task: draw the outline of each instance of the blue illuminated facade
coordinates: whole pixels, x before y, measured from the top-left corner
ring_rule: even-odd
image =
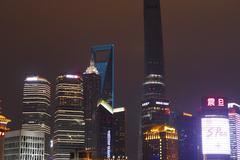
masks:
[[[103,45],[98,45],[91,48],[91,53],[94,59],[95,65],[100,74],[101,78],[101,99],[103,99],[109,103],[113,108],[114,106],[114,97],[115,99],[114,92],[114,80],[115,82],[114,75],[114,54],[115,54],[114,50],[115,48],[113,44],[107,44]]]
[[[95,118],[96,132],[96,152],[93,156],[93,158],[101,160],[105,159],[114,158],[125,158],[125,109],[122,107],[117,109],[114,102],[115,96],[114,94],[115,90],[114,76],[115,78],[114,65],[114,57],[115,51],[114,53],[115,48],[113,44],[107,44],[95,46],[91,48],[91,56],[94,62],[94,64],[100,76],[101,81],[100,84],[100,93],[99,100],[97,106]]]

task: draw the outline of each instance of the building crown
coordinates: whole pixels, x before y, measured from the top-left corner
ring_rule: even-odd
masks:
[[[99,73],[95,65],[95,62],[93,56],[92,56],[90,61],[90,65],[86,70],[84,74],[94,74],[92,73],[96,74],[100,74]]]

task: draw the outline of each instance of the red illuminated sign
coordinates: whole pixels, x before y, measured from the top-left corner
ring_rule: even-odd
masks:
[[[224,99],[223,98],[219,98],[218,101],[218,106],[225,106]]]
[[[223,98],[209,97],[205,99],[205,103],[207,107],[222,107],[226,106],[225,103],[226,105],[226,100]]]
[[[207,106],[211,107],[209,106],[215,106],[215,98],[208,98],[207,101]]]

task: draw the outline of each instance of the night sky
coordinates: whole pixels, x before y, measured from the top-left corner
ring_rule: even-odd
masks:
[[[141,84],[143,80],[143,53],[144,49],[143,16],[143,1],[135,0],[61,0],[55,1],[43,0],[39,1],[17,0],[1,0],[0,5],[0,72],[1,76],[0,83],[0,96],[5,104],[4,112],[14,121],[10,127],[16,128],[20,121],[22,91],[24,79],[28,75],[37,74],[47,78],[53,85],[57,75],[68,73],[82,73],[88,65],[90,56],[89,50],[92,45],[110,43],[116,43],[116,98],[117,106],[127,106],[129,159],[136,160],[138,120],[140,111],[140,99],[142,91]],[[167,97],[172,101],[172,107],[180,111],[187,111],[194,112],[199,105],[201,97],[207,95],[226,96],[232,101],[240,102],[240,13],[240,0],[235,0],[161,0],[162,10],[163,26],[167,92]]]

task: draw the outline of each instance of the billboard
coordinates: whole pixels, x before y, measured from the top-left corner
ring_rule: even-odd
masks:
[[[230,145],[230,137],[229,120],[226,118],[203,118],[201,119],[202,139],[202,153],[205,154],[220,154],[229,155],[231,154]]]
[[[203,107],[212,108],[227,107],[227,105],[228,103],[226,98],[222,97],[206,97],[202,98],[202,105]]]

